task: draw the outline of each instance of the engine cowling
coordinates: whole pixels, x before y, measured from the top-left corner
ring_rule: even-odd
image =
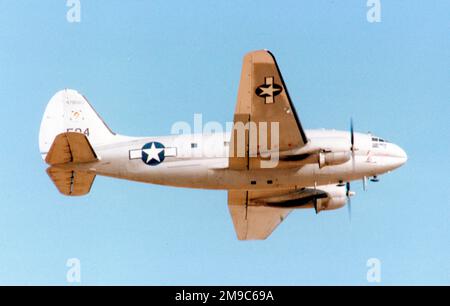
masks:
[[[350,151],[347,151],[343,152],[323,152],[319,153],[319,166],[320,168],[331,165],[335,165],[342,164],[350,160],[351,158],[351,153]]]
[[[323,210],[333,210],[341,208],[346,205],[348,200],[346,186],[329,185],[320,186],[316,189],[310,188],[305,188],[293,192],[257,199],[253,201],[258,204],[273,207],[278,207],[297,209],[314,207],[317,213]],[[354,192],[349,192],[349,196],[355,195]]]
[[[323,210],[333,210],[341,208],[346,205],[347,200],[346,196],[332,196],[334,197],[329,197],[317,200],[317,205],[315,208],[317,213],[318,213]]]
[[[346,205],[347,199],[346,188],[343,186],[330,185],[325,188],[321,188],[327,192],[327,197],[319,199],[317,199],[317,204],[315,208],[317,213],[323,210],[333,210],[341,208]]]

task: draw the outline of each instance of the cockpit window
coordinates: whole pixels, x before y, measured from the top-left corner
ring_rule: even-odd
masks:
[[[384,139],[377,137],[372,137],[372,142],[377,142],[388,143],[388,141]]]
[[[372,147],[376,148],[381,147],[386,147],[386,143],[388,143],[388,141],[384,139],[377,137],[373,136],[375,137],[372,137]]]

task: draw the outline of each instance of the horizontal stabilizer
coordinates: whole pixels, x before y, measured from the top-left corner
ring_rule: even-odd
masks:
[[[45,159],[46,163],[50,165],[62,164],[71,162],[76,163],[80,163],[93,162],[98,160],[97,156],[87,138],[84,134],[73,132],[65,132],[67,133],[62,133],[56,136],[50,149]]]
[[[59,191],[63,194],[69,196],[79,196],[87,194],[90,190],[96,175],[93,173],[82,171],[76,171],[72,170],[60,169],[56,167],[50,167],[47,169],[47,173]]]

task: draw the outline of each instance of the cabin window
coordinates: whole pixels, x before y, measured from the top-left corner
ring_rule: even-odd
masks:
[[[251,185],[256,185],[256,180],[252,180],[251,183]]]
[[[267,180],[267,184],[273,184],[273,181],[271,180]]]
[[[196,143],[191,143],[191,148],[197,148],[198,146],[198,144]]]

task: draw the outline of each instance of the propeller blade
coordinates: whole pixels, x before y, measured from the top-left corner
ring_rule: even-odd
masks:
[[[346,188],[347,204],[349,219],[350,223],[351,221],[352,212],[351,209],[351,195],[352,197],[350,186],[350,182],[347,182],[346,184]]]
[[[352,156],[352,167],[354,171],[355,169],[355,154],[354,137],[354,127],[353,120],[354,119],[350,118],[350,138],[351,146],[350,148]]]
[[[314,206],[316,214],[320,213],[318,212],[318,208],[317,203],[318,205],[317,198],[317,183],[315,180],[314,185]]]
[[[351,146],[353,152],[354,146],[354,129],[353,120],[351,117],[350,121],[350,125],[351,139]]]
[[[352,214],[351,205],[351,201],[350,197],[348,197],[348,201],[347,205],[348,211],[349,220],[351,223],[352,219]]]

